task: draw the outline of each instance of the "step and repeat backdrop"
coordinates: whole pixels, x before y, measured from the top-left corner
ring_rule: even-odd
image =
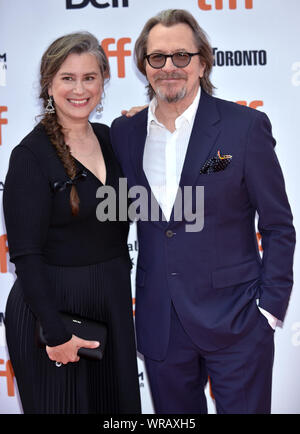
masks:
[[[126,108],[147,103],[145,80],[137,71],[133,57],[134,44],[146,20],[163,9],[182,8],[192,13],[207,33],[214,51],[215,61],[212,77],[216,96],[266,112],[272,122],[274,135],[277,141],[276,150],[285,175],[287,189],[294,216],[296,230],[300,228],[300,207],[298,197],[299,176],[300,98],[300,75],[299,26],[300,0],[89,0],[0,0],[0,235],[0,413],[22,413],[17,386],[6,345],[4,324],[6,300],[15,278],[14,267],[9,260],[6,232],[2,208],[2,195],[10,154],[12,150],[36,123],[36,117],[40,112],[38,73],[41,56],[52,41],[61,35],[76,31],[87,30],[95,35],[106,51],[111,65],[111,79],[105,89],[104,110],[100,117],[96,114],[91,120],[109,124]],[[295,251],[295,283],[286,319],[276,331],[275,340],[276,347],[273,382],[272,413],[300,413],[300,292],[299,249]],[[142,356],[138,355],[139,378],[143,413],[154,413]],[[133,297],[133,312],[135,295],[135,267],[138,251],[136,228],[132,225],[128,242],[131,257],[134,265],[132,273]],[[215,413],[214,401],[208,386],[206,390],[210,413]]]

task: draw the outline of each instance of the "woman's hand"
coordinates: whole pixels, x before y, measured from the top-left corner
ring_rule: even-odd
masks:
[[[54,361],[59,363],[66,364],[70,362],[76,362],[80,359],[77,353],[80,347],[89,348],[96,348],[101,344],[96,341],[90,341],[82,339],[74,335],[73,334],[71,339],[65,343],[57,346],[52,347],[46,346],[46,351],[50,360]]]
[[[144,109],[148,107],[148,105],[143,105],[145,106],[135,106],[131,108],[128,110],[123,110],[122,109],[121,114],[126,116],[127,117],[131,117],[133,116]]]

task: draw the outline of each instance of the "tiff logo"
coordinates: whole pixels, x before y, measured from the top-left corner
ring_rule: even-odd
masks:
[[[14,374],[11,362],[10,360],[4,361],[6,360],[0,359],[0,366],[4,364],[5,369],[0,369],[0,378],[2,377],[6,378],[7,388],[7,394],[10,398],[11,397],[15,395],[14,386]]]
[[[11,362],[10,360],[5,361],[4,359],[0,359],[0,379],[2,377],[6,379],[6,386],[7,396],[11,397],[15,396],[14,379],[14,374]],[[0,314],[0,334],[3,333],[3,337],[1,340],[2,345],[6,344],[5,343],[4,330],[4,315],[1,311]],[[3,370],[1,365],[5,365]],[[0,382],[0,387],[2,388],[1,384],[2,382],[1,380]]]
[[[236,103],[241,105],[248,106],[251,108],[256,109],[259,107],[263,106],[263,101],[261,100],[254,100],[248,103],[244,100],[239,100],[241,101],[236,101]]]
[[[206,10],[204,11],[212,10],[213,8],[217,10],[223,10],[224,8],[224,4],[229,6],[229,9],[237,9],[237,2],[238,0],[198,0],[198,5],[201,10]],[[243,4],[246,9],[253,9],[253,0],[239,0],[239,4]]]
[[[6,59],[6,53],[2,54],[0,54],[0,86],[6,86],[6,72],[7,68]]]
[[[7,255],[9,251],[7,244],[7,235],[5,234],[0,236],[0,273],[6,273],[7,271],[7,263],[8,263],[7,259]]]
[[[2,145],[2,125],[6,125],[8,122],[8,120],[4,118],[1,118],[2,113],[7,111],[7,106],[0,106],[0,145]]]
[[[131,42],[131,38],[125,37],[117,40],[117,41],[113,38],[107,38],[102,40],[101,45],[105,52],[108,58],[112,57],[116,57],[117,59],[118,77],[120,78],[124,78],[125,76],[125,57],[127,56],[131,56],[131,50],[129,50],[125,49],[125,45]],[[111,49],[108,47],[112,44],[115,44],[116,42],[116,49]]]
[[[95,8],[101,9],[106,8],[111,6],[114,8],[116,8],[120,6],[119,4],[121,3],[123,7],[129,7],[128,0],[121,0],[123,1],[116,0],[112,0],[112,2],[107,2],[109,1],[103,2],[98,1],[100,0],[83,0],[79,1],[73,0],[66,0],[66,9],[78,9],[86,7],[90,2]]]

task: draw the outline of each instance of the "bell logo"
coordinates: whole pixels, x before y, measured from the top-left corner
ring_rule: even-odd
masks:
[[[1,118],[2,113],[7,111],[7,106],[0,106],[0,145],[2,145],[2,125],[6,125],[8,122],[8,120],[4,118],[5,119]]]
[[[106,8],[111,6],[114,8],[119,7],[119,3],[122,3],[123,8],[124,7],[128,7],[128,0],[121,0],[123,1],[116,0],[112,0],[112,2],[107,2],[109,1],[103,2],[98,1],[100,0],[83,0],[79,1],[73,0],[66,0],[66,9],[78,9],[86,7],[90,2],[95,8],[101,9]]]
[[[5,233],[4,235],[0,236],[0,273],[6,273],[7,271],[7,255],[9,250],[7,244],[7,237]]]
[[[237,0],[198,0],[198,5],[200,9],[205,11],[212,10],[213,8],[213,4],[216,10],[223,10],[224,8],[224,2],[226,6],[227,3],[229,7],[229,9],[237,9]],[[240,0],[244,5],[246,9],[253,9],[253,0]]]
[[[125,50],[124,46],[128,43],[130,43],[132,38],[128,38],[124,37],[125,38],[120,38],[117,42],[116,46],[117,46],[116,50],[111,50],[109,49],[109,45],[114,44],[116,42],[114,38],[107,38],[102,41],[101,45],[105,52],[108,58],[112,57],[116,57],[117,59],[118,77],[120,78],[124,78],[125,76],[125,57],[127,56],[131,56],[131,50]]]

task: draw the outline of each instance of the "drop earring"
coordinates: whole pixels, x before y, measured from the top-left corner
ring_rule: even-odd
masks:
[[[99,114],[101,114],[103,110],[103,107],[101,102],[100,102],[96,109],[96,113]]]
[[[56,113],[55,112],[55,107],[53,105],[53,98],[51,95],[48,99],[47,105],[45,109],[45,113],[50,114]]]

